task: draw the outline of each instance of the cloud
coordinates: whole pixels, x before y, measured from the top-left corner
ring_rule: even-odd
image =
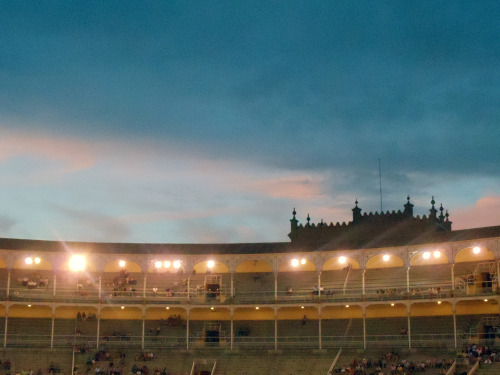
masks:
[[[472,206],[460,208],[450,213],[450,218],[453,222],[453,229],[462,229],[500,225],[500,195],[484,196],[480,199]]]
[[[13,175],[11,183],[25,181],[32,183],[47,183],[66,174],[89,169],[96,164],[91,144],[80,139],[75,139],[53,136],[31,132],[16,130],[0,125],[0,131],[2,135],[0,139],[0,163],[13,165]],[[20,171],[24,173],[14,173]]]
[[[94,212],[53,205],[51,209],[62,214],[65,219],[64,226],[68,227],[66,223],[68,219],[71,223],[70,228],[77,228],[76,230],[64,229],[64,232],[63,239],[70,238],[76,241],[89,241],[90,238],[93,241],[118,242],[125,242],[128,238],[130,231],[129,227],[119,218],[106,215],[98,212]],[[54,232],[61,233],[63,230],[57,227]]]

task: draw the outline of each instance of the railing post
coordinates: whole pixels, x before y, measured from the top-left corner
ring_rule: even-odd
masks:
[[[51,339],[50,348],[53,349],[54,345],[54,341],[55,319],[55,313],[53,310],[52,315],[51,333]]]
[[[278,297],[278,279],[277,281],[278,273],[276,272],[274,273],[275,279],[274,278],[275,289],[274,287],[275,291],[275,301],[277,301]]]
[[[96,344],[96,348],[99,349],[99,345],[100,331],[100,310],[98,310],[97,319],[97,335]]]

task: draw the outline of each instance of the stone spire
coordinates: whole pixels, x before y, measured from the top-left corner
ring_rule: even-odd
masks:
[[[413,209],[414,205],[410,203],[410,198],[408,194],[407,198],[407,202],[404,206],[404,214],[409,217],[413,217]]]
[[[353,223],[357,223],[360,222],[362,217],[361,212],[361,208],[358,207],[358,201],[356,198],[355,203],[355,207],[352,209],[353,213]]]

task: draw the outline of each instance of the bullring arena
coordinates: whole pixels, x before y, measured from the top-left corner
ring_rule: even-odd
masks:
[[[402,211],[365,214],[356,202],[350,223],[312,223],[308,214],[304,224],[299,223],[295,209],[290,220],[290,241],[278,243],[218,244],[149,244],[61,242],[1,238],[0,243],[0,327],[2,371],[6,374],[45,374],[49,373],[76,374],[326,374],[350,369],[351,373],[419,373],[432,374],[469,372],[499,374],[496,351],[500,335],[498,283],[500,252],[500,226],[453,231],[448,212],[432,200],[428,216],[414,216],[409,196]]]

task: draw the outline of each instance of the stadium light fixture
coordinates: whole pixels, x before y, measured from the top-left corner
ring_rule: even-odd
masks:
[[[160,261],[156,261],[154,264],[157,269],[161,268],[162,266],[162,262]]]
[[[423,255],[423,259],[427,259],[425,260],[429,259],[431,254],[429,253],[431,252],[424,252]]]
[[[437,250],[436,251],[435,250],[433,254],[434,258],[438,259],[436,258],[440,258],[441,254],[441,252]]]
[[[299,263],[299,260],[294,258],[295,259],[292,259],[291,263],[292,267],[298,267]]]
[[[215,266],[215,262],[213,260],[209,260],[207,263],[207,267],[211,269]]]
[[[77,254],[73,254],[70,258],[69,263],[69,267],[71,271],[75,272],[79,272],[85,270],[86,266],[86,260],[84,256],[82,255]]]
[[[477,246],[473,248],[473,253],[475,254],[479,254],[481,250],[479,246],[478,248]]]
[[[347,259],[345,256],[340,256],[339,259],[339,263],[343,264],[346,263]]]
[[[302,265],[306,264],[306,259],[302,258],[300,262]]]
[[[384,254],[383,257],[383,261],[387,262],[387,260],[388,262],[390,258],[389,254]]]
[[[27,257],[26,259],[25,257],[25,262],[26,264],[31,265],[33,263],[33,259],[31,257]]]
[[[167,260],[168,261],[164,261],[163,264],[164,268],[170,268],[171,264],[171,262]]]
[[[179,269],[181,266],[181,262],[179,260],[175,260],[173,263],[173,267],[176,269]]]
[[[119,261],[119,265],[121,268],[125,267],[126,263],[126,262],[125,260],[121,260]]]
[[[42,261],[41,260],[39,257],[36,257],[34,260],[35,263],[38,264]]]

